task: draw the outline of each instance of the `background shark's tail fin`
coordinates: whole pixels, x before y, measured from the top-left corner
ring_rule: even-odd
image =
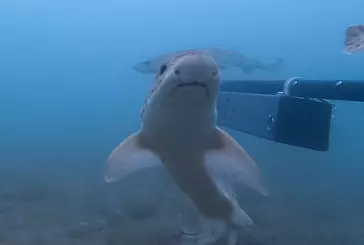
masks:
[[[267,70],[271,71],[275,71],[281,68],[283,64],[283,58],[278,58],[276,61],[269,64],[268,63]]]

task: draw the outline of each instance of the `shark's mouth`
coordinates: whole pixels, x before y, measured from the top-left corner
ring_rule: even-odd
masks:
[[[177,88],[183,87],[187,87],[194,86],[201,87],[207,89],[207,88],[206,84],[202,83],[201,83],[194,81],[195,82],[186,83],[182,83],[177,86]]]

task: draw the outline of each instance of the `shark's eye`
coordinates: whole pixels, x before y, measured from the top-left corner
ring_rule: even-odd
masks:
[[[167,67],[165,64],[161,66],[159,71],[159,75],[161,75],[166,71]]]

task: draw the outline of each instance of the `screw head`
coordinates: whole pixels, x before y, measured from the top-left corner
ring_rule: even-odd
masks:
[[[271,132],[273,130],[275,123],[275,117],[271,115],[269,115],[267,122],[267,130]]]

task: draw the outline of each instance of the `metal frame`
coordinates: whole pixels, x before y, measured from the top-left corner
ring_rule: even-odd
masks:
[[[329,147],[330,132],[331,126],[333,105],[326,100],[328,99],[333,100],[364,101],[364,81],[346,81],[342,80],[338,81],[328,80],[324,81],[316,80],[308,80],[298,77],[294,77],[284,81],[277,80],[271,81],[223,81],[217,105],[218,115],[218,124],[239,131],[280,143],[302,147],[320,151],[327,151]]]

